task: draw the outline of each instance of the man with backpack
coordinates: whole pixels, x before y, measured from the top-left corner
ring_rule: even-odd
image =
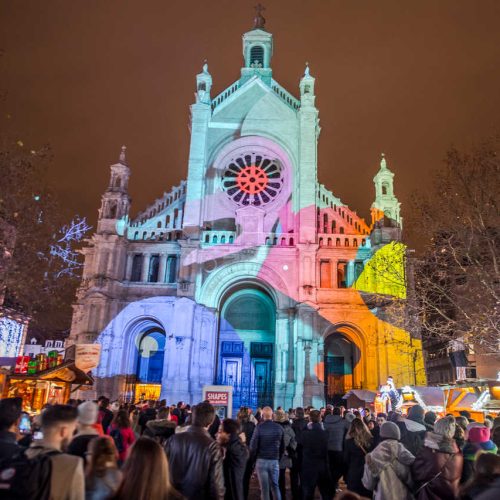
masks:
[[[7,474],[5,468],[0,472],[0,480],[9,479],[11,488],[6,488],[1,484],[3,492],[11,491],[12,497],[7,494],[4,498],[22,498],[28,500],[35,498],[42,500],[83,500],[85,496],[83,462],[82,458],[63,453],[70,441],[76,428],[77,422],[77,409],[68,405],[55,405],[45,409],[41,414],[41,429],[43,438],[34,442],[19,458],[11,460],[11,470]]]

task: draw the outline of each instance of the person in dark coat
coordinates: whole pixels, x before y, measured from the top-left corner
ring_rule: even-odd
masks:
[[[345,465],[343,461],[343,453],[344,439],[350,424],[347,420],[342,418],[340,407],[334,407],[332,413],[333,414],[327,416],[323,423],[324,427],[328,432],[328,449],[330,473],[335,489],[337,489],[339,480],[344,473]]]
[[[17,444],[17,432],[22,413],[22,398],[6,398],[1,400],[0,401],[0,459],[10,459],[23,449]]]
[[[463,465],[463,457],[453,437],[455,433],[455,418],[451,416],[435,421],[433,432],[428,432],[424,440],[424,445],[418,453],[411,467],[412,476],[415,486],[415,500],[454,500],[458,495]]]
[[[348,490],[356,493],[362,496],[371,497],[371,492],[364,487],[362,483],[362,479],[364,471],[366,453],[372,452],[374,439],[367,427],[361,419],[354,419],[348,431],[344,445],[344,454],[343,456],[346,469],[344,477]]]
[[[250,420],[251,412],[248,407],[242,406],[238,412],[237,419],[240,425],[240,432],[244,434],[245,438],[245,442],[248,447],[249,445],[255,429],[255,423]],[[250,458],[247,461],[245,472],[243,480],[243,485],[244,499],[246,500],[248,496],[250,480],[255,466],[255,461]]]
[[[107,434],[109,425],[110,425],[113,419],[113,413],[108,407],[110,402],[108,398],[103,396],[99,398],[98,403],[99,410],[98,415],[98,423],[101,424],[102,428],[104,434]]]
[[[232,419],[224,419],[220,427],[218,434],[217,439],[223,451],[224,456],[223,463],[225,487],[226,487],[225,500],[244,500],[244,486],[243,481],[247,462],[249,455],[248,449],[242,442],[239,436],[240,427],[238,422]]]
[[[410,408],[406,419],[399,415],[396,423],[400,430],[401,436],[401,442],[410,453],[415,456],[422,447],[427,428],[425,425],[424,418],[425,410],[419,405],[415,405]]]
[[[307,430],[302,433],[302,472],[301,476],[302,480],[302,490],[304,500],[313,500],[316,486],[319,488],[322,500],[329,500],[333,498],[333,492],[330,483],[330,478],[328,464],[328,432],[322,428],[320,412],[317,410],[312,410],[309,415],[310,423]]]
[[[297,445],[296,454],[292,458],[292,467],[290,473],[290,477],[292,497],[293,500],[302,500],[302,491],[300,475],[301,475],[302,461],[302,437],[303,433],[307,428],[308,421],[305,417],[305,412],[303,407],[297,407],[295,411],[295,418],[292,423],[292,428],[295,434]]]
[[[141,431],[141,435],[143,434],[146,428],[147,423],[151,420],[155,420],[157,413],[153,401],[148,401],[147,407],[140,412],[138,422]]]
[[[473,475],[469,482],[462,486],[460,500],[496,500],[500,498],[500,456],[492,453],[480,453],[476,461],[476,467]]]

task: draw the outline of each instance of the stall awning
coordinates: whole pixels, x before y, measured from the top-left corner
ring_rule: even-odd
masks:
[[[413,386],[412,388],[417,392],[425,405],[429,407],[445,407],[445,395],[443,390],[439,387]]]
[[[32,379],[67,382],[67,383],[83,385],[91,385],[95,382],[92,376],[77,368],[73,360],[68,360],[59,365],[37,373],[35,374],[12,374],[11,379]]]
[[[376,400],[375,399],[377,393],[372,391],[359,389],[353,389],[349,391],[348,391],[342,399],[347,399],[351,396],[353,395],[357,397],[359,399],[368,403],[372,403]]]

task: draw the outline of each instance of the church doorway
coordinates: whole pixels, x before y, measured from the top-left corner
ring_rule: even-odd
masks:
[[[140,400],[159,399],[161,388],[161,383],[163,372],[166,337],[164,330],[160,328],[154,327],[143,334],[139,342],[138,347],[135,392],[135,399]]]
[[[219,330],[217,384],[233,386],[233,406],[235,411],[241,406],[247,406],[255,408],[273,404],[274,394],[275,334],[275,304],[269,295],[258,287],[244,287],[231,292],[223,302]]]
[[[327,404],[345,404],[342,399],[346,392],[354,388],[358,388],[359,382],[355,378],[355,368],[360,359],[360,352],[358,347],[346,336],[339,332],[334,332],[325,339],[324,352],[324,363],[325,399]]]

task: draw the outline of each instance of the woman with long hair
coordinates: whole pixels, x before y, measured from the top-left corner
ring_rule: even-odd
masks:
[[[122,479],[122,475],[118,467],[116,458],[117,451],[112,440],[108,437],[95,437],[89,444],[86,459],[87,457],[86,479],[85,483],[86,491],[86,500],[104,500],[115,493]]]
[[[365,456],[372,450],[373,444],[373,437],[363,420],[359,418],[355,418],[352,422],[348,431],[344,444],[344,461],[346,468],[344,477],[348,490],[358,493],[359,495],[371,498],[371,492],[366,489],[362,484],[362,480],[365,462]]]
[[[169,468],[167,458],[165,452],[157,442],[149,438],[141,437],[132,446],[128,457],[123,468],[123,479],[116,493],[112,498],[115,500],[171,500],[180,498],[179,494],[172,487],[170,481]]]
[[[500,498],[500,456],[495,454],[480,452],[477,458],[474,474],[467,484],[462,486],[460,498],[464,500],[470,500],[478,498],[493,499]]]
[[[115,415],[108,430],[109,435],[111,436],[118,451],[119,457],[119,464],[122,465],[126,459],[129,448],[134,442],[136,438],[131,426],[130,419],[127,410],[119,410]]]

